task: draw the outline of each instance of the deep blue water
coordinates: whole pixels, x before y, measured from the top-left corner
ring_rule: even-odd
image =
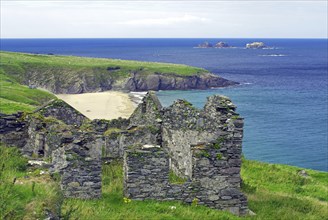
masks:
[[[328,148],[327,144],[328,124],[328,88],[327,39],[170,39],[1,39],[1,50],[37,53],[52,53],[56,54],[115,58],[137,60],[181,63],[205,68],[226,78],[243,83],[239,86],[221,89],[215,89],[204,91],[161,91],[157,93],[165,107],[178,98],[185,98],[201,109],[208,95],[215,94],[223,94],[229,96],[238,107],[238,111],[245,119],[245,133],[243,149],[246,158],[276,163],[281,163],[320,170],[328,171]],[[225,41],[237,48],[225,49],[198,49],[193,47],[205,40],[215,43],[219,40]],[[242,49],[246,43],[256,40],[264,42],[275,49],[255,50]]]

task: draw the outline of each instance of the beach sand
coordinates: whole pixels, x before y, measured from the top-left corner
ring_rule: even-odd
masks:
[[[132,114],[136,107],[136,99],[140,99],[132,94],[115,91],[108,91],[106,92],[91,93],[77,94],[56,94],[57,97],[63,100],[75,108],[83,114],[90,119],[114,119],[120,117],[124,118],[128,118]]]

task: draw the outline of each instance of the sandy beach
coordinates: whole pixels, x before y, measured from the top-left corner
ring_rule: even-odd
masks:
[[[108,91],[106,92],[91,93],[77,94],[57,94],[56,96],[69,104],[75,108],[90,119],[112,119],[120,117],[124,118],[128,118],[136,108],[136,104],[140,98],[135,96],[134,94],[125,93],[116,91]]]

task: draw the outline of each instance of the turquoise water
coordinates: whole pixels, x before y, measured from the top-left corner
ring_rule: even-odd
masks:
[[[36,53],[72,55],[98,57],[178,63],[186,64],[205,68],[228,79],[240,82],[240,86],[202,91],[161,91],[157,93],[164,106],[171,104],[175,99],[187,99],[200,109],[203,105],[208,95],[215,94],[223,94],[230,97],[238,107],[238,111],[245,119],[245,131],[243,149],[246,158],[275,163],[281,163],[320,170],[328,171],[328,148],[327,144],[328,122],[328,72],[328,54],[327,39],[1,39],[1,50]],[[232,49],[198,49],[193,47],[206,40],[214,43],[222,40],[236,47]],[[245,44],[254,41],[263,41],[274,48],[263,50],[250,50],[244,49]]]
[[[249,85],[245,85],[237,88],[218,89],[214,89],[210,91],[161,91],[157,93],[164,106],[168,106],[177,98],[187,99],[197,107],[202,108],[207,96],[214,94],[222,94],[231,98],[238,107],[238,111],[245,119],[243,151],[246,158],[275,163],[281,163],[327,171],[327,140],[326,113],[327,108],[322,108],[322,101],[325,101],[325,94],[320,98],[313,99],[314,97],[308,92],[291,92],[272,89]]]

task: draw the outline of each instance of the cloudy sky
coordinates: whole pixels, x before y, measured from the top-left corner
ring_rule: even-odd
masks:
[[[133,1],[44,1],[22,1],[1,0],[1,38],[127,38],[178,38],[182,37],[187,38],[253,38],[327,38],[327,0],[319,1],[315,0],[307,1],[249,1],[245,0],[235,1]]]

